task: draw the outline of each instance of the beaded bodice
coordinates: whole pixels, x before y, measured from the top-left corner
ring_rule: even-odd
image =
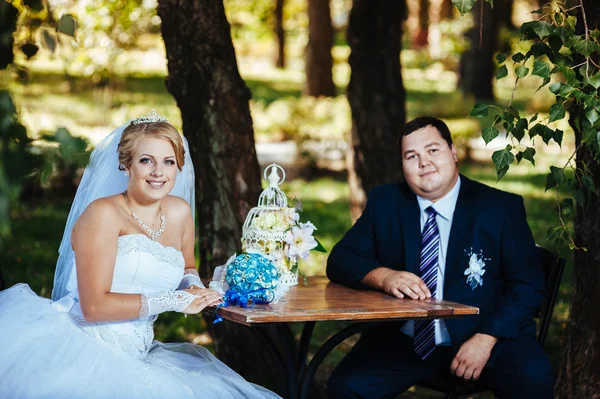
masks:
[[[185,263],[182,252],[172,247],[166,247],[142,234],[121,235],[118,240],[118,248],[113,277],[111,292],[138,294],[155,292],[176,289],[183,276]],[[114,348],[140,358],[145,357],[153,339],[153,323],[156,317],[142,318],[124,321],[93,323],[85,321],[78,304],[70,310],[71,318],[88,334],[103,341]]]

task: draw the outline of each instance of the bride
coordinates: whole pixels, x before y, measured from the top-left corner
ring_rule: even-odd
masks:
[[[164,344],[153,340],[153,324],[158,314],[168,311],[196,314],[222,300],[220,294],[203,286],[195,269],[194,252],[194,174],[186,143],[166,119],[153,112],[113,131],[93,152],[71,209],[60,248],[52,301],[35,295],[26,284],[19,284],[0,292],[0,396],[7,398],[272,398],[279,397],[261,387],[248,383],[203,347],[185,343]]]

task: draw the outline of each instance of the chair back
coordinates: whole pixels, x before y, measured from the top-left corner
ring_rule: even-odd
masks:
[[[560,257],[547,249],[538,246],[538,251],[545,278],[545,296],[536,316],[539,318],[537,340],[543,348],[546,339],[559,291],[560,285],[564,271],[566,260]]]

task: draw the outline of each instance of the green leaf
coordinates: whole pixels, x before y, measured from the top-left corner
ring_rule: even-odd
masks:
[[[558,53],[562,47],[562,42],[563,44],[562,38],[558,35],[556,34],[556,30],[555,28],[554,34],[549,37],[548,39],[548,43],[550,48],[553,53]]]
[[[562,141],[564,134],[563,130],[557,129],[554,131],[554,135],[553,138],[556,143],[560,146],[562,145]]]
[[[495,151],[492,155],[492,160],[496,167],[497,171],[506,167],[510,165],[515,159],[514,155],[510,149],[513,148],[509,145],[504,149]]]
[[[574,210],[574,205],[573,198],[566,198],[559,202],[560,210],[561,214],[564,216],[569,217],[573,214]]]
[[[559,120],[563,119],[565,116],[565,109],[562,103],[556,103],[551,106],[550,110],[549,121],[550,123]]]
[[[526,66],[522,66],[518,68],[517,67],[516,71],[515,71],[518,77],[521,78],[525,77],[528,73],[529,72],[529,68],[525,67]]]
[[[535,166],[535,161],[534,157],[536,153],[536,150],[532,147],[527,147],[523,153],[523,158],[527,160],[532,163],[533,166]]]
[[[497,129],[492,126],[493,127],[488,127],[482,130],[482,137],[487,145],[491,141],[498,136],[499,132]]]
[[[600,86],[600,72],[599,72],[594,75],[589,77],[589,79],[586,79],[587,84],[588,83],[596,89],[598,89]]]
[[[513,62],[518,63],[522,62],[526,58],[521,52],[513,54],[512,59]]]
[[[41,0],[23,0],[23,4],[32,10],[36,12],[40,12],[44,10],[44,6]]]
[[[493,1],[495,0],[484,0],[487,2],[493,7]]]
[[[320,252],[327,253],[327,251],[321,243],[316,237],[315,240],[316,241],[318,245],[313,250]]]
[[[590,40],[586,39],[576,42],[574,48],[577,52],[585,56],[585,57],[589,57],[593,52],[598,50],[599,48],[597,44]]]
[[[470,116],[480,117],[484,117],[488,116],[488,113],[489,105],[480,103],[476,103],[478,104],[475,104],[469,115]]]
[[[72,37],[75,37],[76,22],[72,15],[68,14],[62,15],[57,24],[57,28],[58,32],[59,32]]]
[[[57,46],[57,42],[53,35],[50,34],[48,30],[44,29],[42,32],[42,41],[46,49],[47,49],[52,53],[56,52],[55,51]]]
[[[522,140],[525,134],[525,131],[528,127],[528,122],[526,118],[520,118],[517,122],[514,129],[513,128],[512,134],[519,142]]]
[[[531,11],[532,14],[542,14],[543,12],[543,8],[542,8],[535,10]]]
[[[39,49],[39,47],[33,43],[29,42],[27,42],[20,46],[21,51],[24,53],[28,60],[35,56],[37,53]]]
[[[556,95],[558,95],[563,84],[562,82],[556,82],[552,84],[549,87],[550,92],[551,92]]]
[[[562,66],[559,68],[560,72],[564,75],[567,85],[568,84],[572,86],[578,85],[580,83],[575,72],[570,68],[566,66]]]
[[[502,65],[496,72],[496,80],[499,80],[507,76],[508,74],[508,70],[506,66],[507,65]]]
[[[536,113],[535,115],[530,118],[529,123],[532,123],[536,121],[539,115],[539,113]]]
[[[553,54],[551,49],[548,45],[543,42],[538,42],[531,46],[530,52],[536,57],[540,57],[543,55],[549,55]]]
[[[549,173],[546,178],[545,191],[546,191],[557,186],[557,183],[552,173]]]
[[[547,85],[550,81],[551,80],[550,77],[545,77],[540,86],[536,89],[536,93],[542,88]]]
[[[526,22],[521,25],[520,32],[520,40],[522,41],[526,41],[534,39],[538,37],[537,33],[535,32],[533,28],[534,24],[536,21],[529,21],[531,22]]]
[[[542,78],[549,78],[550,73],[550,69],[549,64],[543,61],[536,59],[533,66],[532,75],[541,77]]]
[[[498,53],[495,58],[496,58],[497,63],[500,64],[504,63],[509,53],[508,52],[506,53]]]
[[[550,35],[552,32],[554,28],[550,23],[543,21],[533,21],[532,26],[533,31],[537,34],[539,38],[543,38]]]
[[[456,7],[461,15],[462,16],[469,12],[473,7],[476,2],[476,0],[452,0],[452,2]]]
[[[550,166],[551,174],[553,175],[554,179],[557,184],[561,184],[565,182],[566,181],[563,169],[554,166]]]
[[[564,27],[560,26],[556,28],[555,27],[554,34],[555,35],[561,39],[562,43],[566,45],[569,41],[569,39],[571,35]]]
[[[561,86],[558,94],[562,97],[568,98],[576,89],[570,85],[568,84],[562,84]]]
[[[583,175],[581,178],[582,184],[587,190],[590,193],[596,193],[596,187],[592,177],[588,175]]]
[[[593,108],[592,109],[586,112],[585,114],[586,118],[592,126],[593,126],[598,119],[600,119],[600,114],[595,110],[597,109]]]
[[[575,31],[577,22],[577,18],[574,16],[570,16],[566,18],[565,25],[567,28],[573,32]]]

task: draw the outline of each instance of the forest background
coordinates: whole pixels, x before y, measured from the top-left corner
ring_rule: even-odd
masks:
[[[2,233],[0,267],[6,286],[25,281],[41,296],[50,296],[57,251],[69,208],[80,177],[93,146],[113,128],[154,108],[186,134],[181,108],[164,83],[169,71],[158,2],[152,0],[103,2],[59,0],[41,1],[0,1],[1,11],[7,3],[19,10],[12,48],[14,59],[0,74],[0,117],[15,117],[22,125],[27,137],[16,159],[7,152],[9,135],[3,136],[2,183],[0,202],[0,229]],[[349,23],[353,7],[360,8],[361,0],[223,0],[240,75],[251,93],[249,104],[256,151],[261,168],[274,161],[282,165],[289,174],[283,190],[303,203],[302,218],[316,224],[320,241],[329,250],[351,225],[365,198],[352,160],[353,118],[347,90],[352,75]],[[496,80],[499,69],[493,59],[499,53],[527,51],[528,43],[520,41],[519,27],[540,17],[531,11],[543,7],[537,0],[496,0],[493,9],[481,0],[472,11],[463,16],[448,0],[406,0],[397,10],[401,80],[388,83],[405,91],[387,96],[390,101],[405,101],[404,120],[429,114],[446,120],[459,147],[461,172],[472,178],[524,196],[528,220],[538,244],[558,252],[568,260],[546,347],[554,367],[559,368],[561,338],[567,324],[574,287],[573,251],[546,233],[559,223],[555,191],[546,189],[549,165],[565,163],[576,146],[574,134],[566,134],[562,142],[536,143],[536,165],[515,165],[500,182],[490,156],[511,141],[504,131],[487,146],[480,131],[492,123],[492,117],[478,118],[469,115],[476,102],[502,106],[509,102],[525,116],[548,115],[555,99],[548,91],[537,90],[542,78],[533,77],[519,81],[517,91],[509,80]],[[212,348],[213,338],[205,319],[163,314],[157,323],[156,338],[163,341],[190,341]],[[331,370],[356,340],[349,340],[329,356],[317,375],[317,385],[322,387]],[[307,275],[323,275],[327,254],[314,254],[300,266]],[[324,323],[316,328],[313,350],[344,323]],[[434,393],[414,387],[405,397],[431,397]],[[562,221],[572,228],[573,214],[563,214]],[[569,123],[565,120],[555,123],[569,133]],[[244,150],[231,155],[244,159]],[[390,164],[399,161],[389,152]],[[0,35],[10,30],[4,25]],[[509,69],[508,78],[517,76]],[[394,142],[378,144],[393,147]],[[300,327],[291,326],[296,335]]]

